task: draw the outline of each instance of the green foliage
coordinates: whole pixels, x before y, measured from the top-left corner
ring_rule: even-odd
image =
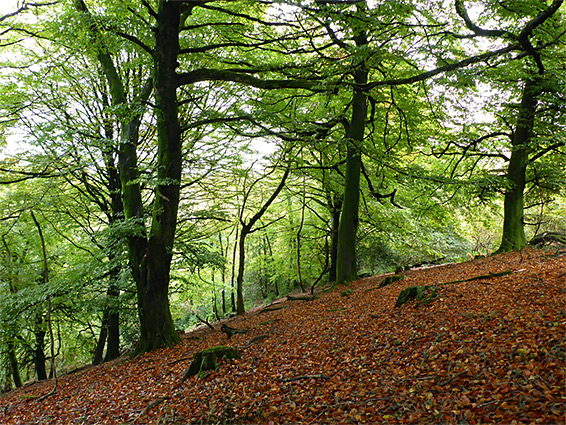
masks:
[[[273,192],[285,167],[292,169],[285,188],[247,237],[244,294],[249,306],[267,302],[299,288],[329,281],[335,212],[344,198],[345,166],[354,69],[361,66],[376,85],[366,91],[369,109],[363,138],[355,142],[363,162],[357,250],[358,272],[381,273],[396,267],[445,258],[445,262],[492,251],[500,238],[502,195],[508,187],[507,166],[523,81],[539,74],[533,58],[518,51],[413,84],[385,84],[499,48],[517,38],[527,21],[538,15],[548,2],[463,2],[482,11],[472,18],[479,27],[506,31],[502,37],[471,37],[471,28],[441,0],[346,4],[302,3],[302,7],[249,1],[220,2],[194,7],[183,17],[177,73],[214,69],[233,72],[238,77],[224,81],[213,78],[177,89],[183,138],[183,181],[170,273],[172,310],[177,328],[187,329],[200,323],[196,316],[210,321],[228,314],[236,271],[238,232]],[[138,338],[135,291],[127,248],[128,237],[146,237],[157,185],[180,183],[175,179],[158,178],[154,100],[138,101],[144,82],[152,75],[155,17],[140,1],[86,1],[90,14],[79,13],[70,1],[33,9],[38,19],[23,16],[1,22],[3,80],[0,85],[0,147],[17,137],[25,152],[4,151],[0,160],[0,183],[0,208],[1,263],[0,268],[0,337],[19,342],[17,353],[29,377],[29,363],[37,317],[45,314],[45,300],[52,300],[54,324],[61,333],[61,363],[74,364],[88,361],[97,339],[104,311],[120,312],[122,345],[129,346]],[[545,70],[533,138],[528,143],[530,162],[526,172],[527,235],[543,231],[564,231],[566,172],[565,147],[565,59],[561,36],[564,15],[561,11],[529,34],[529,40],[538,47]],[[125,122],[142,111],[137,151],[139,179],[128,184],[140,184],[144,214],[126,221],[119,205],[122,186],[115,179]],[[113,106],[109,87],[97,60],[101,48],[114,60],[127,101]],[[42,284],[39,242],[29,211],[37,212],[46,237],[50,274],[49,284]],[[261,89],[240,83],[247,76],[263,82],[310,81],[311,89]],[[260,143],[271,152],[263,157],[253,149]],[[37,36],[18,44],[24,34]],[[118,296],[108,296],[110,287],[118,290]],[[360,42],[360,33],[367,32],[367,42]]]

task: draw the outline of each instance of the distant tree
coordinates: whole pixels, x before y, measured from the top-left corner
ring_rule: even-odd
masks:
[[[246,239],[249,234],[257,230],[253,228],[263,216],[282,190],[288,177],[290,172],[289,168],[286,168],[277,187],[273,190],[260,208],[250,217],[246,219],[244,215],[250,194],[261,178],[254,181],[245,189],[245,193],[242,202],[239,218],[241,226],[238,247],[239,254],[236,293],[236,313],[239,315],[244,313],[245,309],[243,293],[243,286],[246,256],[245,255]],[[269,174],[273,173],[276,170],[275,166]]]

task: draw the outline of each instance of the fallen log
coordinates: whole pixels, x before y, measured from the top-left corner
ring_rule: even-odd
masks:
[[[259,335],[253,338],[246,344],[246,348],[252,345],[253,344],[263,340],[269,337],[268,335],[262,334],[263,335]]]
[[[277,306],[272,306],[261,309],[259,313],[262,313],[271,311],[275,311],[286,308],[286,306],[282,305],[275,305]]]
[[[467,282],[484,279],[488,279],[496,277],[500,277],[508,275],[512,273],[512,270],[496,273],[489,272],[489,274],[485,275],[476,276],[471,278],[441,283],[436,284],[436,286],[441,286],[451,284]]]
[[[529,241],[529,245],[536,246],[543,246],[547,244],[549,245],[555,243],[559,244],[566,245],[566,234],[561,233],[557,232],[545,232],[535,236]]]
[[[415,286],[409,287],[401,291],[396,302],[395,307],[399,307],[404,304],[414,299],[418,300],[418,305],[428,304],[438,297],[438,293],[437,291],[438,287],[452,284],[468,282],[505,276],[511,274],[513,271],[503,271],[505,272],[494,273],[490,273],[486,275],[475,276],[467,279],[458,280],[434,284],[435,285]],[[483,284],[488,284],[485,282],[480,282]]]
[[[327,380],[332,378],[331,377],[323,374],[316,374],[312,375],[303,375],[294,377],[286,378],[280,378],[276,379],[276,381],[281,382],[291,382],[300,380],[313,379],[323,379]]]
[[[311,301],[316,299],[318,298],[314,295],[298,296],[296,296],[288,295],[287,298],[290,301]]]

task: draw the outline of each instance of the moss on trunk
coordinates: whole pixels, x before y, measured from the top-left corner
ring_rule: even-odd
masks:
[[[537,97],[540,93],[540,88],[537,83],[529,80],[524,87],[515,130],[512,141],[512,148],[507,173],[508,186],[505,193],[504,204],[504,217],[502,241],[497,253],[521,249],[527,245],[524,229],[524,193],[526,182],[526,171],[529,161],[529,142],[533,134]]]

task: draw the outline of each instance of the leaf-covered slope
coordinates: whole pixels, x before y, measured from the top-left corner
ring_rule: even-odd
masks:
[[[521,253],[511,253],[462,263],[406,272],[407,278],[379,289],[383,276],[364,279],[350,285],[351,295],[341,296],[342,289],[323,294],[313,301],[285,301],[281,309],[265,312],[257,310],[230,321],[230,326],[249,329],[248,333],[234,335],[230,340],[219,330],[204,329],[189,335],[176,347],[147,354],[134,359],[93,368],[61,378],[54,394],[40,402],[38,398],[53,389],[53,382],[38,383],[0,397],[0,423],[19,424],[67,423],[96,424],[151,423],[158,424],[220,423],[560,423],[564,418],[565,391],[566,257],[549,251],[525,250]],[[182,382],[181,378],[196,351],[219,344],[243,348],[242,360],[224,362],[218,371]],[[440,286],[436,300],[416,308],[413,302],[394,309],[399,291],[410,286],[448,282],[512,270],[510,275]]]

